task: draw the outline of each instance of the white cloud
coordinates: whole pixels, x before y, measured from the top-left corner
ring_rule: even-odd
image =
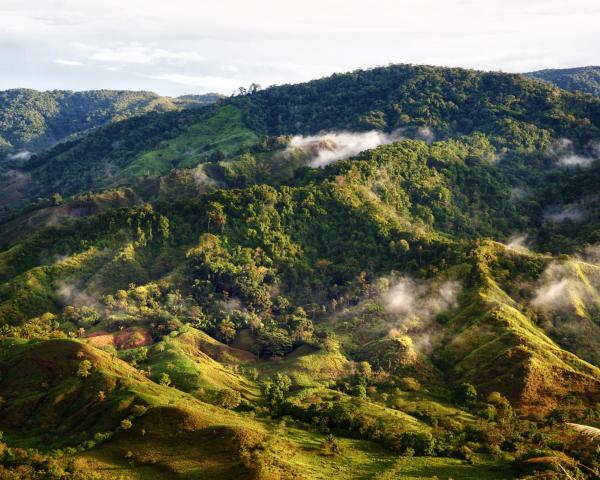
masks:
[[[362,0],[305,0],[300,9],[292,2],[265,0],[202,2],[195,0],[127,0],[104,0],[100,2],[72,0],[0,0],[0,55],[12,66],[0,79],[0,88],[27,86],[38,88],[94,88],[109,87],[153,89],[160,85],[150,77],[163,72],[188,76],[237,76],[266,85],[302,81],[331,73],[392,63],[423,63],[514,71],[596,64],[600,63],[600,52],[595,46],[600,42],[600,4],[595,0],[529,0],[491,0],[477,2],[462,0],[381,0],[375,8],[367,8]],[[86,69],[67,69],[49,60],[40,72],[40,59],[56,59],[85,62]],[[71,53],[73,40],[97,46],[90,50]],[[106,65],[124,67],[124,73],[106,74]],[[164,86],[170,93],[181,93],[173,82]],[[32,70],[41,73],[32,77]]]
[[[9,156],[9,160],[24,161],[29,160],[33,154],[29,151],[25,150],[18,152]]]
[[[230,93],[241,86],[247,86],[252,82],[250,82],[224,77],[213,76],[193,75],[171,74],[159,74],[149,77],[158,80],[170,82],[183,85],[208,89],[223,93]]]
[[[518,251],[528,251],[529,247],[528,236],[525,234],[514,234],[508,239],[507,248]]]
[[[291,155],[300,150],[306,155],[310,156],[309,165],[316,167],[323,167],[338,160],[347,159],[356,155],[363,151],[375,148],[380,145],[384,144],[388,144],[401,139],[401,132],[397,131],[390,134],[373,130],[365,132],[332,132],[309,136],[296,135],[292,138],[289,146],[286,151],[286,155]]]
[[[76,42],[73,45],[81,50],[88,52],[89,58],[94,61],[100,62],[120,64],[136,64],[140,65],[158,63],[193,63],[204,62],[208,59],[205,56],[193,51],[176,51],[144,45],[138,42],[132,42],[127,45],[123,45],[110,48],[100,48],[82,43]]]
[[[71,60],[56,59],[55,61],[54,59],[54,63],[67,66],[76,67],[85,65],[82,62]]]
[[[572,154],[562,157],[558,161],[558,165],[569,168],[570,167],[589,167],[593,163],[594,159],[574,154]]]

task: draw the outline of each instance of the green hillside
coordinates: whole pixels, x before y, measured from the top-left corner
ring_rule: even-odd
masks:
[[[72,136],[76,136],[103,125],[152,111],[169,111],[192,106],[200,106],[212,103],[219,99],[219,95],[214,94],[186,96],[179,98],[162,97],[151,92],[139,92],[104,90],[78,92],[57,90],[44,92],[26,89],[13,89],[0,92],[0,153],[4,150],[15,152],[22,151],[38,151],[65,140]]]
[[[526,75],[552,83],[568,91],[586,93],[596,96],[600,96],[600,67],[594,66],[588,66],[586,67],[581,67],[561,69],[548,69],[529,73]]]
[[[202,108],[146,114],[101,127],[85,137],[56,146],[4,171],[3,219],[0,228],[0,426],[0,474],[12,479],[38,470],[41,478],[118,478],[261,479],[596,478],[600,462],[593,433],[582,437],[572,425],[600,426],[600,217],[596,193],[599,175],[600,101],[522,76],[454,69],[400,65],[336,75],[304,84],[273,87]]]

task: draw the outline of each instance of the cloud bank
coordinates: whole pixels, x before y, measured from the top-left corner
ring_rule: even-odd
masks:
[[[313,167],[323,167],[337,161],[350,158],[366,150],[372,149],[384,144],[388,144],[403,138],[399,130],[390,134],[373,130],[365,132],[331,132],[308,136],[297,135],[292,138],[286,152],[287,156],[293,154],[299,150],[309,156],[308,164]]]

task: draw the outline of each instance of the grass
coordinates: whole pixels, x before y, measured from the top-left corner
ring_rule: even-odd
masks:
[[[394,463],[395,457],[380,446],[373,442],[362,440],[343,438],[336,438],[342,452],[338,455],[330,456],[325,454],[322,447],[326,437],[319,433],[311,432],[295,427],[288,427],[279,432],[279,436],[286,441],[276,445],[274,453],[282,456],[288,464],[301,473],[303,478],[314,480],[325,479],[371,479],[390,468]]]
[[[187,332],[173,338],[166,338],[151,348],[147,364],[151,369],[153,378],[159,378],[162,373],[168,374],[176,387],[181,390],[195,395],[205,400],[212,400],[218,392],[225,389],[238,390],[246,400],[256,400],[259,394],[259,389],[257,385],[239,373],[234,372],[234,368],[221,363],[202,350],[210,351],[211,347],[216,347],[217,342],[201,332],[190,328]],[[221,356],[237,360],[244,359],[246,352],[237,352],[231,348],[223,348]]]
[[[426,412],[434,417],[439,418],[449,417],[463,424],[473,423],[477,420],[473,415],[459,408],[436,395],[426,392],[409,392],[402,391],[392,394],[388,392],[389,396],[386,402],[381,399],[381,393],[376,397],[378,401],[385,403],[390,406],[394,406],[400,410],[408,413],[417,411]]]
[[[472,466],[461,460],[449,458],[425,457],[400,457],[391,469],[376,478],[378,480],[429,480],[435,477],[441,480],[453,479],[468,480],[507,480],[515,478],[515,474],[507,466],[483,456],[477,456]]]
[[[349,363],[345,356],[336,350],[329,352],[325,350],[317,350],[306,345],[300,347],[288,355],[284,359],[277,361],[264,361],[256,363],[256,366],[260,371],[263,376],[271,376],[275,373],[282,373],[288,375],[293,381],[296,386],[304,388],[326,385],[337,378],[347,374],[349,369]]]
[[[242,147],[252,145],[258,140],[258,136],[244,125],[241,111],[230,105],[221,107],[214,116],[202,122],[193,125],[184,133],[163,143],[160,148],[142,154],[125,169],[125,173],[137,177],[154,177],[165,174],[173,168],[192,168],[208,158],[212,153],[219,151],[227,156],[236,152]]]
[[[512,478],[502,466],[487,458],[477,457],[473,466],[450,458],[398,457],[374,442],[340,437],[337,441],[341,452],[333,455],[323,449],[326,436],[300,423],[275,421],[224,410],[202,402],[177,389],[156,384],[130,365],[107,353],[73,340],[32,341],[5,339],[0,346],[0,366],[4,374],[0,382],[0,388],[6,401],[1,412],[0,425],[11,445],[50,448],[76,444],[92,437],[95,432],[116,432],[112,438],[96,447],[73,455],[77,465],[85,470],[93,471],[100,480],[134,479],[145,480],[177,478],[202,479],[256,478],[303,479],[425,479],[436,475],[440,478]],[[165,341],[165,349],[156,353],[154,368],[171,361],[181,377],[201,375],[216,388],[231,387],[227,382],[232,381],[252,394],[255,387],[214,359],[219,358],[233,366],[250,361],[251,354],[222,345],[201,332],[192,329]],[[324,388],[314,387],[293,392],[300,399],[317,395],[325,401],[352,402],[357,413],[385,422],[400,423],[410,430],[428,430],[428,426],[407,414],[367,400],[356,403],[352,397]],[[316,352],[303,349],[282,362],[270,364],[290,368],[314,356],[323,363],[334,352]],[[75,372],[83,358],[94,365],[90,377],[81,379]],[[133,405],[146,405],[148,409],[142,416],[132,417]],[[120,420],[131,417],[134,425],[126,431],[118,428]],[[425,400],[450,415],[450,407],[438,405],[433,399]],[[405,402],[417,401],[416,394],[406,394]],[[100,388],[106,393],[106,399],[100,402],[97,397]],[[36,416],[29,415],[35,405]]]

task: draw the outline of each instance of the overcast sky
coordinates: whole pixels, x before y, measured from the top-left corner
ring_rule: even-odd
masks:
[[[433,64],[515,72],[539,69],[600,64],[600,0],[304,0],[300,1],[274,0],[0,0],[0,52],[2,63],[0,89],[19,87],[81,90],[102,88],[148,90],[168,95],[216,91],[228,94],[239,86],[257,82],[263,86],[302,81],[338,72],[393,63]]]

